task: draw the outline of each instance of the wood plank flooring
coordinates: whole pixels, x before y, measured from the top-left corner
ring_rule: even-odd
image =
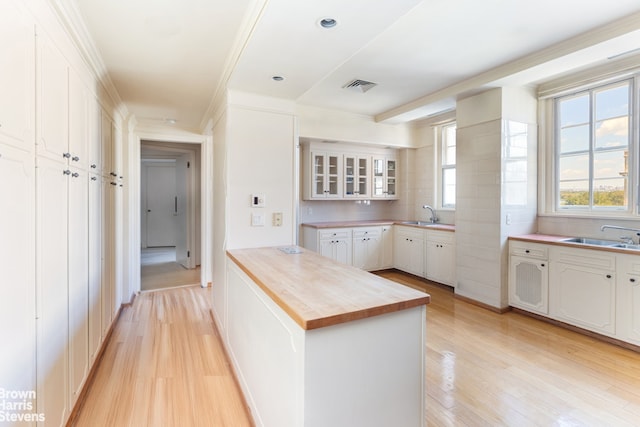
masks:
[[[515,313],[498,314],[455,299],[449,289],[392,270],[379,275],[431,293],[432,301],[427,311],[426,386],[427,426],[640,426],[640,354]],[[210,318],[211,291],[197,286],[141,294],[132,306],[124,309],[75,426],[245,426],[252,425]]]

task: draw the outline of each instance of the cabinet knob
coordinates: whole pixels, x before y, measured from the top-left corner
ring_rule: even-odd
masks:
[[[91,177],[92,182],[93,181],[96,181],[97,179],[97,177]]]
[[[541,267],[545,267],[545,263],[543,263],[542,262]]]
[[[79,173],[76,172],[72,174],[72,177],[76,178],[79,177]]]
[[[72,161],[76,161],[76,162],[80,160],[81,159],[77,156],[75,156],[71,158]]]
[[[97,165],[95,164],[91,164],[91,166],[89,166],[93,169],[96,169],[97,167]]]
[[[630,278],[630,282],[633,283],[635,283],[636,279],[634,278]]]
[[[526,254],[530,253],[530,250],[526,249],[528,250],[525,250],[525,253],[528,253]]]
[[[64,153],[63,154],[63,158],[70,158],[71,156],[72,155],[68,152]]]
[[[70,175],[71,173],[71,171],[69,170],[64,170],[63,173],[65,175]]]
[[[607,273],[606,278],[610,278],[609,279],[613,276],[609,274],[608,274]]]

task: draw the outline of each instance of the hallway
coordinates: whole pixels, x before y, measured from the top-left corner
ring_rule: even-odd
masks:
[[[186,269],[176,262],[176,251],[175,247],[159,247],[157,248],[145,248],[141,250],[141,291],[164,289],[181,286],[200,284],[200,267],[193,269]]]

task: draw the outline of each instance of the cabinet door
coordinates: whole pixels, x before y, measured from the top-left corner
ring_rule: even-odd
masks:
[[[449,243],[427,240],[426,247],[426,275],[428,279],[439,283],[450,285],[454,285],[455,253],[455,246]]]
[[[88,198],[88,317],[88,331],[89,359],[92,363],[95,359],[102,343],[101,334],[101,305],[102,263],[102,230],[101,226],[102,218],[102,180],[101,176],[92,174],[89,181]]]
[[[106,178],[103,181],[102,199],[103,197],[102,210],[103,214],[101,224],[102,230],[101,235],[103,236],[101,249],[102,255],[102,267],[101,300],[102,308],[101,312],[102,316],[101,324],[102,330],[102,340],[105,339],[111,325],[111,315],[112,307],[115,303],[112,263],[113,233],[112,220],[113,222],[113,214],[112,209],[114,196],[114,187],[110,178]]]
[[[335,241],[334,246],[334,259],[339,262],[343,263],[347,265],[352,265],[352,244],[351,239],[340,239]]]
[[[511,256],[509,267],[509,305],[544,315],[548,314],[548,262],[545,260],[516,256]]]
[[[11,146],[0,143],[0,199],[3,203],[0,213],[0,235],[2,239],[0,246],[0,270],[2,274],[0,289],[0,339],[4,346],[13,351],[2,351],[2,363],[0,363],[0,387],[9,390],[36,390],[36,297],[35,274],[35,175],[33,154]]]
[[[353,266],[369,271],[376,270],[381,268],[382,245],[381,232],[381,228],[370,228],[372,229],[355,230],[353,237]]]
[[[89,252],[88,241],[88,178],[85,171],[73,169],[68,179],[68,275],[69,309],[69,363],[70,370],[69,409],[71,410],[77,399],[88,374],[89,364],[89,332],[88,327],[89,311],[88,256]]]
[[[386,178],[385,173],[386,169],[385,160],[384,158],[375,158],[374,156],[373,161],[372,186],[372,197],[385,197],[386,193]]]
[[[98,101],[89,93],[88,106],[88,157],[88,162],[87,162],[89,169],[92,173],[103,173],[102,164],[102,129],[102,110]]]
[[[69,70],[69,142],[70,164],[85,170],[87,167],[88,157],[89,123],[89,94],[81,79],[73,70]]]
[[[397,195],[397,183],[396,179],[397,161],[394,159],[387,159],[385,163],[386,171],[385,170],[386,182],[386,196],[394,199]]]
[[[353,155],[345,155],[344,160],[344,173],[343,177],[344,187],[344,198],[365,198],[369,197],[369,157],[360,157]]]
[[[549,284],[549,309],[551,317],[589,330],[607,335],[615,334],[615,280],[613,272],[590,267],[559,262],[552,262],[550,267]]]
[[[382,252],[380,269],[386,269],[393,268],[394,264],[394,249],[393,234],[394,236],[393,226],[382,226],[382,238],[381,248]]]
[[[640,345],[640,274],[624,274],[618,284],[618,304],[617,308],[618,314],[618,334],[620,339],[632,343],[636,345]]]
[[[38,379],[37,412],[46,414],[47,425],[58,426],[64,424],[69,414],[68,395],[68,354],[69,334],[68,325],[67,224],[67,195],[68,175],[63,174],[64,164],[57,161],[39,157],[37,161],[36,176],[36,231],[37,263],[36,278],[38,302],[37,335],[37,375]]]
[[[311,186],[311,198],[342,198],[342,179],[343,173],[342,168],[342,156],[337,154],[318,152],[311,152],[312,173]]]
[[[0,141],[33,152],[34,144],[35,126],[34,122],[35,100],[35,42],[34,25],[17,5],[20,2],[2,1],[0,5],[0,27],[2,31],[4,42],[0,44],[0,105]]]
[[[394,233],[394,260],[395,268],[421,277],[425,277],[425,242],[421,231],[405,230],[405,227],[399,227]]]
[[[37,40],[38,54],[37,72],[38,110],[37,149],[39,155],[44,155],[56,160],[62,160],[64,155],[68,153],[68,67],[64,57],[44,34],[38,34]]]
[[[101,126],[101,135],[102,157],[102,165],[103,171],[112,177],[116,177],[118,175],[115,171],[115,163],[113,159],[113,124],[111,119],[103,109],[101,116],[102,123]]]

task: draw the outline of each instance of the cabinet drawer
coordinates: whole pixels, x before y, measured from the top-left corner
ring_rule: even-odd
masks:
[[[327,229],[319,231],[319,240],[332,239],[351,239],[351,229]]]
[[[446,231],[426,230],[426,239],[429,241],[444,243],[455,243],[455,233]]]
[[[424,230],[412,227],[394,226],[394,232],[396,236],[407,237],[413,239],[424,239],[425,235],[424,234]]]
[[[509,244],[510,252],[513,255],[527,257],[541,259],[548,259],[548,246],[534,243],[519,241],[515,241],[511,240]]]
[[[584,249],[553,248],[552,255],[553,262],[559,263],[570,264],[578,266],[583,266],[601,270],[615,270],[615,255],[614,255],[596,250]]]
[[[364,228],[354,228],[353,231],[353,238],[355,239],[359,239],[367,237],[380,237],[381,233],[381,227],[368,227]]]

